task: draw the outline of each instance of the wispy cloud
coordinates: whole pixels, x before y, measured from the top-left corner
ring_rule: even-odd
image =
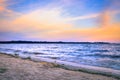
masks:
[[[13,4],[15,3],[11,1],[11,2],[8,0],[0,0],[0,17],[2,17],[2,19],[7,18],[7,19],[11,18],[15,18],[17,16],[21,14],[19,13],[14,11],[8,8],[8,7]]]
[[[78,20],[89,19],[98,17],[100,14],[93,14],[89,15],[81,16],[68,18],[67,17],[66,21],[73,21]]]
[[[44,30],[42,31],[46,30],[46,31],[58,29],[57,30],[64,28],[66,28],[69,24],[68,25],[65,21],[64,23],[64,19],[61,15],[61,10],[59,9],[52,9],[50,10],[46,9],[42,9],[40,10],[36,10],[26,14],[20,16],[13,21],[14,25],[17,25],[22,26],[20,28],[24,27],[22,28],[28,28],[29,31],[29,29],[38,30]]]

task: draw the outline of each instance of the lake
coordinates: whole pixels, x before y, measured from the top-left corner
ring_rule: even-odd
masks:
[[[37,55],[38,57],[41,56],[39,57],[49,58],[65,61],[81,64],[95,66],[110,68],[120,70],[120,44],[102,44],[98,43],[94,44],[40,44],[38,43],[34,44],[30,43],[32,44],[27,44],[23,43],[25,44],[0,44],[0,51],[1,53],[14,54],[23,55],[32,56]]]

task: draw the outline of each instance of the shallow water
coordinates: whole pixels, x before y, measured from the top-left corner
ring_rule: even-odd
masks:
[[[0,44],[0,52],[4,53],[13,54],[26,55],[33,56],[35,55],[39,57],[39,56],[41,57],[45,57],[49,58],[56,59],[64,61],[73,62],[75,63],[89,65],[103,67],[115,69],[119,69],[120,71],[120,45],[118,44]]]

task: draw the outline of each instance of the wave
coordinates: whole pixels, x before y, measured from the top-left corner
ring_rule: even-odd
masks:
[[[23,55],[28,54],[30,55],[31,54],[39,55],[37,54],[45,54],[43,53],[37,52],[33,52],[25,51],[21,50],[9,49],[0,48],[0,52],[2,53],[13,54],[25,54]]]
[[[120,78],[120,70],[116,70],[108,68],[100,67],[85,65],[79,64],[71,62],[62,61],[54,59],[39,57],[41,56],[31,55],[32,56],[28,55],[30,56],[19,54],[20,55],[15,55],[21,58],[25,58],[23,59],[27,58],[31,59],[33,61],[43,61],[57,64],[61,66],[62,67],[66,68],[67,69],[81,71],[90,73],[99,74],[103,75],[110,76],[118,78]],[[5,52],[4,54],[6,54]],[[12,55],[11,53],[10,55]]]
[[[119,52],[120,52],[120,50],[116,50]]]
[[[107,50],[92,50],[91,52],[93,53],[94,52],[110,52]]]
[[[116,70],[108,68],[100,67],[86,65],[74,63],[73,62],[69,62],[57,60],[48,58],[44,58],[36,56],[31,56],[30,59],[34,61],[43,61],[57,64],[64,67],[65,68],[72,70],[77,70],[86,72],[91,73],[100,74],[104,75],[111,76],[115,77],[120,78],[120,70]]]
[[[119,57],[120,59],[120,54],[116,54],[102,53],[93,53],[87,52],[89,53],[83,52],[85,51],[78,53],[80,52],[73,52],[67,51],[69,52],[63,52],[58,50],[54,52],[50,51],[52,52],[43,51],[42,49],[40,52],[35,51],[37,52],[32,52],[23,50],[11,49],[0,48],[0,52],[3,53],[9,54],[15,56],[17,55],[18,56],[22,58],[28,58],[32,56],[40,57],[45,58],[49,58],[54,59],[67,61],[77,63],[79,64],[84,63],[88,65],[98,66],[107,67],[108,69],[110,65],[111,67],[110,68],[117,69],[119,70],[119,68],[120,70],[119,65],[114,65],[114,63],[112,62],[107,61],[107,63],[103,61],[104,62],[99,63],[100,62],[99,59],[103,60],[104,58],[108,58],[113,60],[117,60],[116,59],[120,60]],[[102,66],[102,63],[103,63],[107,64]],[[115,64],[119,64],[117,61]],[[94,64],[94,63],[95,62],[95,65]],[[93,60],[94,60],[96,61],[94,61]]]
[[[91,56],[102,57],[115,58],[120,58],[120,55],[118,55],[112,54],[114,55],[106,54],[102,54],[98,53],[100,54],[97,53],[95,54],[88,54],[83,56]]]

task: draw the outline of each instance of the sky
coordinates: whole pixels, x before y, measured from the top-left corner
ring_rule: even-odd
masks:
[[[0,0],[0,41],[22,40],[31,41],[63,41],[82,42],[120,42],[120,0]]]

